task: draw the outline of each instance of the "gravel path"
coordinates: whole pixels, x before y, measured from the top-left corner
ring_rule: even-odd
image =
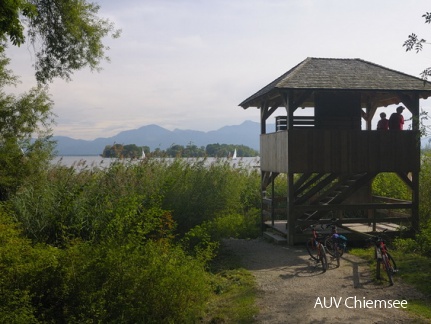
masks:
[[[424,297],[408,285],[399,282],[395,277],[395,283],[392,287],[387,284],[377,284],[373,279],[373,275],[365,261],[352,255],[345,253],[342,258],[340,268],[336,268],[335,260],[330,260],[328,272],[324,273],[310,259],[304,247],[300,246],[289,247],[270,243],[262,239],[249,240],[229,239],[222,242],[224,248],[240,258],[243,267],[251,271],[256,278],[258,289],[257,304],[260,310],[256,319],[258,323],[399,323],[423,323],[423,321],[412,317],[408,312],[393,308],[389,308],[389,300],[406,301],[404,305],[408,307],[409,300],[418,299]],[[380,308],[379,304],[387,303],[387,308]],[[364,301],[370,302],[371,308],[367,308]]]

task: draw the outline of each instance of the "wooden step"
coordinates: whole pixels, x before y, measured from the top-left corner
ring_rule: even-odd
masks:
[[[264,233],[263,231],[263,237],[267,240],[273,243],[278,244],[287,244],[287,239],[284,237],[275,233],[269,231],[265,231]]]

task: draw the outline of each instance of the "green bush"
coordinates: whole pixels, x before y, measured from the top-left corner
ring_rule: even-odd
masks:
[[[431,193],[431,185],[430,187],[431,179],[431,152],[429,151],[422,154],[422,159],[420,177],[419,183],[420,203],[419,209],[420,219],[423,227],[429,225],[428,221],[431,219],[431,199],[430,201]]]
[[[43,245],[32,245],[30,240],[22,236],[21,232],[4,211],[0,210],[0,319],[2,323],[38,323],[37,317],[50,313],[55,306],[54,299],[50,307],[41,306],[50,298],[47,295],[51,287],[57,286],[58,282],[55,277],[59,266],[58,258],[59,252],[57,249]]]
[[[195,322],[201,316],[211,291],[211,280],[207,271],[208,263],[215,255],[219,240],[224,237],[254,237],[258,235],[260,218],[260,173],[238,167],[234,168],[220,160],[210,165],[204,159],[192,164],[181,159],[165,160],[149,159],[139,163],[117,162],[104,169],[80,163],[79,167],[54,166],[38,176],[40,180],[22,188],[1,208],[15,219],[0,222],[5,229],[2,234],[8,236],[1,247],[0,264],[0,315],[12,322],[25,322],[134,323],[138,322],[155,323],[163,322],[174,323]],[[17,240],[20,244],[10,244]]]
[[[68,249],[61,258],[63,286],[58,291],[59,296],[64,303],[62,318],[64,322],[89,323],[99,322],[106,323],[180,323],[193,322],[201,315],[210,291],[207,275],[204,264],[195,258],[188,257],[179,246],[168,246],[161,242],[148,241],[138,246],[130,244],[124,246],[79,244]]]
[[[419,183],[419,205],[420,227],[420,231],[414,239],[408,238],[407,239],[399,238],[394,241],[395,248],[405,252],[416,252],[425,255],[431,256],[431,202],[429,198],[431,195],[431,186],[429,185],[431,182],[431,157],[430,152],[422,152],[422,159]],[[375,179],[373,183],[373,190],[374,194],[402,199],[411,199],[411,194],[405,184],[400,180],[396,174],[388,174],[379,174]]]
[[[18,228],[4,216],[0,223],[0,318],[6,323],[64,322],[69,323],[134,323],[143,321],[147,323],[179,323],[194,322],[201,316],[210,292],[210,286],[204,258],[192,258],[179,246],[172,243],[169,236],[170,228],[165,223],[165,217],[149,226],[146,222],[137,222],[126,229],[122,227],[112,228],[108,239],[101,243],[70,241],[68,246],[61,249],[42,244],[33,245],[29,239],[24,238]],[[141,218],[150,221],[153,216],[158,215],[158,211],[154,211]],[[122,240],[117,240],[119,234],[123,234]]]
[[[219,160],[209,165],[205,165],[205,160],[193,164],[183,160],[177,159],[167,169],[164,186],[163,197],[163,205],[165,209],[172,210],[174,218],[178,225],[179,234],[183,234],[195,226],[214,218],[221,213],[242,213],[251,208],[255,208],[260,206],[260,200],[259,187],[257,182],[260,178],[256,172],[250,173],[247,169],[239,168],[233,168],[226,162]]]
[[[411,199],[411,193],[409,189],[403,181],[399,178],[397,174],[393,173],[380,173],[374,178],[372,186],[372,190],[374,195],[393,198],[409,200]]]

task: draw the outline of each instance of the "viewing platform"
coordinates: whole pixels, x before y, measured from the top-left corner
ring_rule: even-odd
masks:
[[[402,224],[404,234],[415,233],[419,230],[420,121],[420,100],[431,96],[431,82],[369,62],[359,59],[307,58],[243,101],[240,106],[245,109],[253,107],[259,108],[261,129],[260,142],[261,193],[262,205],[262,227],[266,227],[269,219],[271,231],[285,236],[290,246],[304,240],[304,234],[297,229],[313,223],[323,222],[334,216],[342,221],[340,228],[347,231],[351,240],[379,230],[389,229],[385,233],[400,233],[394,224]],[[396,184],[410,196],[401,201],[395,197],[374,197],[373,181],[389,176],[398,176]],[[375,130],[376,114],[378,109],[395,120],[390,129]],[[287,192],[283,198],[277,197],[275,179],[285,181]],[[275,113],[276,126],[273,131],[267,131],[267,119]],[[404,127],[403,111],[411,113],[411,124],[409,128]],[[302,109],[307,109],[308,115],[302,114]]]

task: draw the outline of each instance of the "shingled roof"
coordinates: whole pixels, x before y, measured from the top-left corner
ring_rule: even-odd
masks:
[[[359,59],[313,58],[309,57],[275,80],[242,102],[239,106],[246,108],[259,105],[263,98],[278,89],[319,90],[342,90],[365,91],[409,91],[419,92],[420,98],[426,98],[431,95],[431,83],[419,78],[372,63]]]

